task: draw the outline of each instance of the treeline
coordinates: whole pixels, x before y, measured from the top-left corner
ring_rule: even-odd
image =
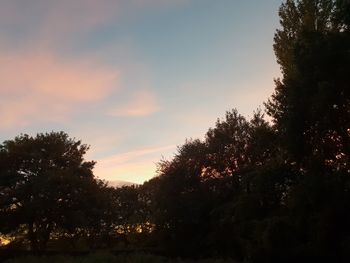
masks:
[[[265,106],[271,122],[266,121],[262,112],[257,110],[249,121],[235,110],[227,112],[225,118],[217,121],[214,128],[209,129],[204,140],[189,139],[180,147],[172,160],[164,160],[159,163],[157,176],[140,186],[113,188],[94,178],[92,171],[94,163],[85,161],[83,157],[88,147],[62,133],[40,134],[35,137],[23,135],[2,143],[0,153],[0,232],[13,240],[8,246],[29,247],[34,250],[56,247],[64,249],[79,248],[145,249],[170,255],[196,257],[230,257],[239,261],[258,262],[300,262],[311,261],[348,262],[350,258],[350,44],[350,3],[346,0],[286,0],[279,10],[281,28],[276,31],[274,47],[277,60],[281,67],[282,77],[276,80],[275,92]]]

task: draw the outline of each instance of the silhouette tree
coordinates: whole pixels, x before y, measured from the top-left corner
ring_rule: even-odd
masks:
[[[276,30],[274,50],[283,75],[282,79],[277,79],[275,92],[267,104],[268,113],[272,116],[278,130],[283,138],[283,142],[291,162],[295,161],[305,166],[317,161],[314,166],[323,169],[327,166],[332,169],[348,169],[349,159],[350,93],[348,86],[350,79],[350,55],[349,51],[350,41],[349,15],[350,11],[349,0],[312,0],[296,1],[288,0],[280,7],[281,29]]]
[[[255,220],[262,217],[262,212],[266,207],[266,215],[273,205],[278,206],[284,192],[283,188],[273,179],[281,177],[278,182],[283,185],[283,177],[276,173],[270,176],[269,181],[265,180],[263,185],[258,179],[262,177],[255,169],[259,169],[273,158],[275,132],[263,118],[263,114],[259,110],[249,122],[235,110],[226,113],[225,119],[217,121],[215,127],[208,130],[205,141],[195,140],[187,140],[185,144],[177,148],[178,152],[172,160],[159,162],[159,176],[146,183],[144,189],[149,191],[152,213],[152,221],[155,225],[155,234],[162,245],[173,254],[192,255],[200,255],[216,253],[238,256],[242,257],[236,238],[237,231],[233,230],[238,221],[232,219],[242,215],[244,210],[254,216],[248,219]],[[251,206],[246,202],[242,203],[244,196],[249,196],[250,201]],[[267,180],[270,170],[266,168],[265,175]],[[259,205],[264,201],[264,205]]]
[[[163,161],[159,163],[159,178],[154,180],[157,184],[153,191],[153,211],[156,235],[157,235],[163,247],[170,253],[177,255],[190,255],[195,253],[201,246],[202,241],[200,237],[205,229],[204,225],[207,224],[204,213],[208,210],[204,209],[206,202],[200,185],[201,179],[201,173],[203,162],[203,158],[205,158],[205,147],[203,143],[198,140],[188,140],[186,143],[178,148],[178,154],[170,161]]]
[[[282,77],[276,81],[276,89],[270,100],[266,103],[268,114],[272,117],[279,135],[281,153],[286,165],[291,166],[295,176],[294,185],[290,187],[285,199],[287,211],[285,215],[293,219],[288,222],[294,233],[288,236],[290,240],[294,240],[294,251],[288,251],[295,256],[325,259],[339,261],[344,251],[348,248],[347,241],[350,235],[349,222],[350,218],[349,212],[350,160],[350,131],[350,29],[349,25],[350,2],[345,0],[304,0],[298,1],[288,0],[280,7],[281,28],[276,31],[274,48],[277,60],[281,67]]]
[[[1,178],[0,213],[2,221],[1,232],[17,234],[22,233],[29,242],[32,249],[44,249],[52,233],[61,229],[72,231],[99,222],[93,215],[100,214],[95,211],[98,207],[95,195],[103,185],[96,183],[92,171],[94,161],[84,161],[84,155],[89,147],[69,137],[65,132],[39,134],[34,137],[26,135],[21,135],[12,140],[5,141],[1,146],[0,151],[1,168],[0,173]]]

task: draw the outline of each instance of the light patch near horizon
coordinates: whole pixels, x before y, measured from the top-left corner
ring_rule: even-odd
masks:
[[[176,149],[176,145],[168,145],[159,147],[139,149],[132,151],[111,156],[104,159],[99,160],[95,166],[94,171],[96,175],[100,175],[102,179],[113,181],[116,177],[119,180],[129,182],[134,182],[140,184],[156,175],[156,164],[160,159],[165,152],[169,153],[173,152],[174,153]]]

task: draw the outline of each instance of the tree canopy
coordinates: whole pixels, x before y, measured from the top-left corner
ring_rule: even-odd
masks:
[[[61,230],[71,232],[85,224],[89,224],[88,219],[95,212],[90,209],[94,204],[94,197],[99,186],[93,176],[92,169],[95,163],[91,161],[85,161],[84,156],[89,147],[69,137],[65,132],[52,132],[44,134],[38,134],[35,138],[28,135],[21,135],[12,140],[5,141],[0,147],[1,163],[0,171],[1,185],[0,207],[1,225],[1,232],[6,233],[24,234],[33,249],[40,249],[44,248],[51,235],[56,231]]]

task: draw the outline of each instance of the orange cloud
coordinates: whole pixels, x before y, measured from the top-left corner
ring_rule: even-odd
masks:
[[[50,120],[57,121],[66,119],[70,113],[79,108],[84,103],[93,103],[101,100],[118,87],[119,72],[114,69],[107,69],[102,67],[98,62],[91,60],[68,60],[60,57],[49,52],[28,52],[20,53],[10,52],[5,54],[1,54],[0,67],[0,100],[1,104],[0,109],[1,127],[9,128],[18,125],[25,125],[37,121],[45,121]]]
[[[139,91],[132,94],[131,100],[125,104],[112,109],[108,112],[108,114],[113,116],[132,117],[137,117],[146,116],[154,113],[158,111],[159,110],[159,106],[157,104],[156,99],[153,93],[145,91]]]

